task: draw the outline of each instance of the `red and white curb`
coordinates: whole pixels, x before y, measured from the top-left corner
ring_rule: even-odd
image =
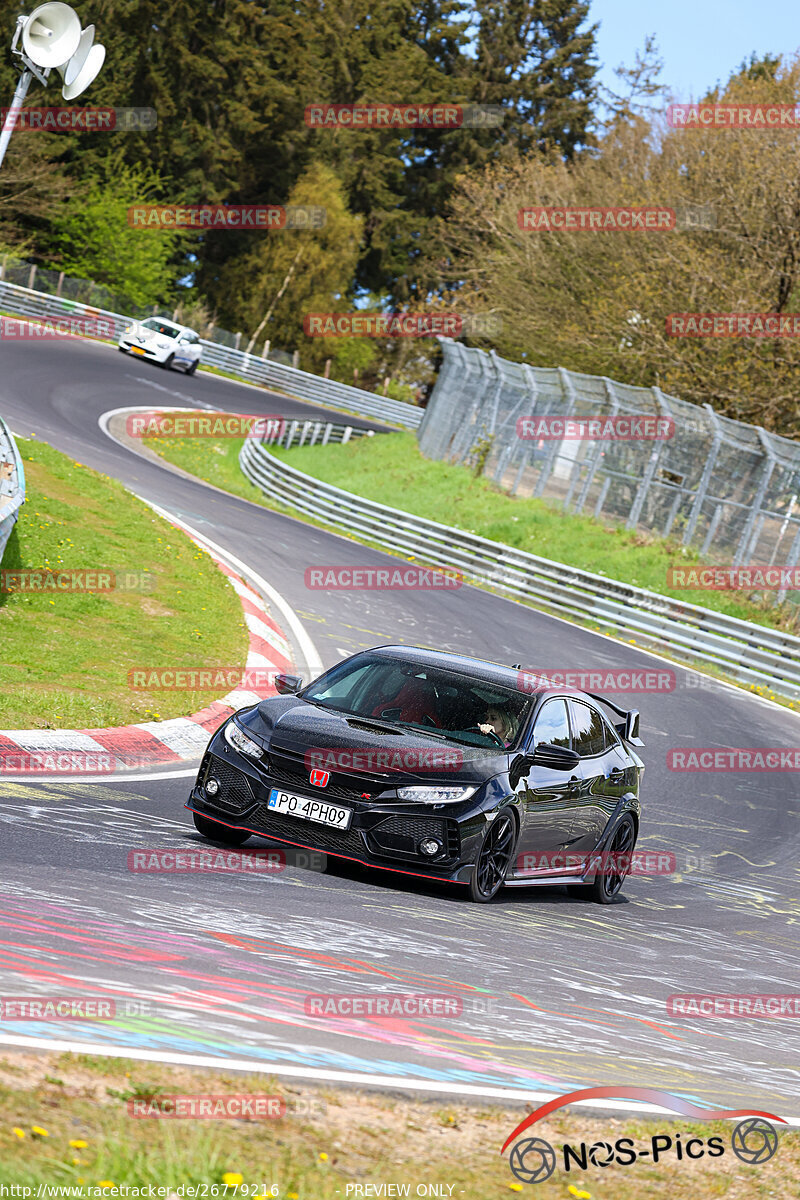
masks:
[[[249,634],[249,646],[245,668],[271,680],[255,690],[237,688],[191,716],[112,728],[81,730],[0,730],[0,776],[19,774],[104,774],[122,770],[176,763],[197,759],[203,752],[211,734],[236,710],[277,693],[271,683],[272,675],[292,668],[291,648],[285,635],[269,614],[262,598],[222,561],[211,549],[207,550],[238,594]]]

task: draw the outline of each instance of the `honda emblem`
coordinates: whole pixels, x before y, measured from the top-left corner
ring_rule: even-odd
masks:
[[[330,774],[328,771],[320,769],[315,769],[310,772],[310,784],[316,787],[326,787],[330,778]]]

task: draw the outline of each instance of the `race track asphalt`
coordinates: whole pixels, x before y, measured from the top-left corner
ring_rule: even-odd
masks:
[[[619,902],[605,908],[573,899],[560,889],[506,890],[489,906],[469,905],[459,891],[330,861],[327,874],[293,866],[278,874],[192,875],[131,873],[126,866],[130,849],[198,846],[201,842],[183,808],[190,782],[185,773],[91,779],[0,780],[2,947],[1,994],[107,995],[119,1001],[120,1015],[107,1022],[3,1021],[0,1041],[18,1037],[249,1060],[255,1065],[351,1073],[353,1078],[396,1077],[458,1091],[466,1085],[537,1093],[613,1083],[661,1088],[713,1104],[797,1115],[798,1020],[669,1017],[665,999],[673,993],[790,993],[798,991],[797,894],[799,776],[791,773],[677,774],[666,769],[669,748],[798,745],[799,716],[732,688],[687,686],[695,675],[678,668],[675,692],[637,697],[646,744],[641,847],[673,852],[679,867],[673,875],[629,878]],[[311,592],[303,584],[307,565],[386,565],[387,556],[177,475],[112,441],[97,423],[102,414],[121,407],[181,405],[310,417],[329,412],[208,375],[169,374],[92,343],[0,345],[0,411],[15,433],[38,437],[122,482],[232,553],[276,588],[298,615],[326,667],[360,648],[388,642],[429,646],[545,669],[659,665],[643,651],[469,586],[444,592]],[[306,1016],[303,998],[310,993],[378,993],[444,993],[464,1001],[457,1018],[331,1019]]]

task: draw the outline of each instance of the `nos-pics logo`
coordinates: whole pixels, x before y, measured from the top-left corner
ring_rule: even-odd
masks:
[[[501,1154],[523,1133],[544,1116],[566,1105],[590,1098],[630,1098],[670,1109],[695,1120],[719,1120],[744,1116],[731,1132],[730,1147],[735,1156],[749,1165],[759,1165],[771,1159],[778,1150],[778,1135],[770,1121],[785,1123],[779,1116],[753,1109],[739,1110],[705,1109],[669,1093],[647,1088],[622,1088],[613,1086],[586,1089],[555,1098],[528,1115],[512,1132],[501,1149]],[[725,1141],[720,1135],[705,1139],[695,1136],[685,1139],[680,1132],[672,1134],[654,1134],[643,1148],[637,1150],[633,1139],[623,1137],[612,1142],[598,1141],[593,1144],[563,1145],[561,1151],[563,1169],[568,1172],[574,1168],[584,1171],[590,1166],[630,1166],[641,1160],[654,1164],[669,1155],[679,1160],[721,1157],[726,1151]],[[555,1171],[560,1159],[556,1149],[543,1138],[532,1136],[515,1143],[509,1157],[510,1170],[521,1182],[532,1184],[546,1181]]]

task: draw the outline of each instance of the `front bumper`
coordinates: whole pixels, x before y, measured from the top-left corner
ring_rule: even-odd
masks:
[[[465,802],[457,818],[442,810],[391,799],[366,803],[355,798],[331,796],[329,801],[353,810],[350,826],[346,831],[268,809],[267,801],[273,786],[317,799],[325,794],[309,786],[293,786],[271,776],[265,768],[237,753],[222,739],[215,738],[205,755],[186,807],[202,816],[274,841],[317,851],[370,866],[450,882],[466,882],[485,820],[482,812]],[[443,847],[435,857],[425,857],[418,849],[420,840],[435,837]],[[211,799],[202,786],[212,776],[220,783],[220,791]]]
[[[133,342],[129,339],[123,338],[118,343],[119,349],[131,354],[136,358],[148,358],[150,361],[161,362],[165,361],[169,351],[149,347],[148,345],[141,345],[137,342]]]

